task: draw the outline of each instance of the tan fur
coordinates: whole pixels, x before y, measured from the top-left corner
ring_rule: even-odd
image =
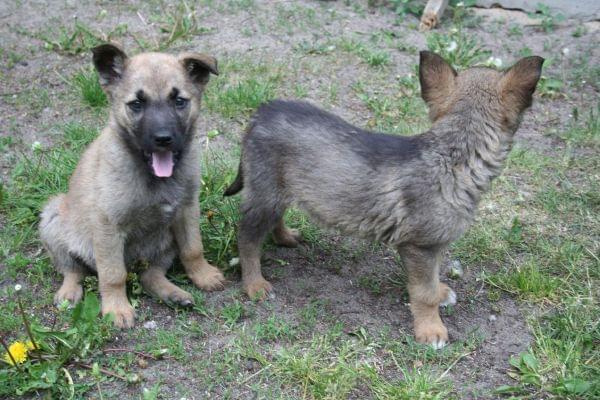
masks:
[[[208,80],[208,72],[217,73],[216,60],[209,56],[188,54],[179,57],[160,53],[146,53],[129,58],[116,46],[104,45],[94,50],[94,58],[103,86],[112,102],[108,125],[83,154],[70,180],[68,193],[51,198],[43,211],[40,226],[40,235],[56,266],[64,274],[64,282],[54,298],[57,303],[67,300],[77,303],[82,297],[81,279],[90,271],[97,271],[103,314],[113,313],[118,327],[131,327],[134,322],[134,311],[127,299],[125,286],[127,274],[126,265],[138,259],[146,259],[151,266],[141,274],[141,281],[146,291],[166,301],[187,305],[193,302],[193,296],[166,280],[165,273],[178,253],[187,274],[197,287],[207,290],[222,289],[224,278],[220,271],[205,260],[198,224],[200,213],[198,201],[200,181],[200,145],[195,126],[200,110],[200,102],[204,86]],[[179,117],[186,128],[186,151],[178,163],[172,177],[163,179],[152,177],[147,167],[140,159],[140,154],[127,143],[135,141],[135,117],[126,104],[136,99],[136,92],[141,88],[150,100],[167,98],[173,87],[178,88],[181,96],[189,98],[189,107]],[[193,70],[199,66],[203,69],[200,74]]]

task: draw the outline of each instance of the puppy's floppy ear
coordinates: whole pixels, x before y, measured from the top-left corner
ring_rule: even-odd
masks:
[[[214,57],[199,53],[186,53],[179,56],[179,58],[191,80],[198,85],[205,85],[209,80],[210,73],[218,75],[217,61]]]
[[[438,108],[442,106],[446,100],[451,94],[455,84],[455,79],[457,75],[456,71],[441,57],[435,53],[428,51],[420,51],[419,77],[421,86],[421,95],[424,101],[431,107]]]
[[[92,49],[93,55],[93,63],[99,75],[100,83],[105,90],[112,85],[119,81],[124,71],[127,58],[127,56],[121,48],[113,44],[108,43],[96,47]]]
[[[530,56],[520,60],[505,72],[500,81],[500,96],[503,101],[507,103],[511,103],[517,105],[519,113],[529,107],[532,102],[532,96],[535,90],[537,84],[541,76],[542,66],[545,58],[537,56]]]

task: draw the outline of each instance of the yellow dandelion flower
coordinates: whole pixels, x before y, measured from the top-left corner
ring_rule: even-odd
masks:
[[[33,344],[31,342],[27,343],[17,341],[9,346],[9,350],[10,354],[16,363],[19,364],[23,363],[27,359],[27,355],[30,348],[33,348]],[[14,365],[13,361],[7,352],[4,356],[4,360],[10,364]],[[31,344],[31,347],[28,346]]]

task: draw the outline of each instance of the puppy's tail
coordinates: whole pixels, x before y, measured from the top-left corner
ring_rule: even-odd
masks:
[[[224,195],[225,196],[230,196],[234,195],[238,193],[242,190],[243,186],[243,173],[241,159],[240,162],[238,169],[238,173],[233,183],[225,190]]]

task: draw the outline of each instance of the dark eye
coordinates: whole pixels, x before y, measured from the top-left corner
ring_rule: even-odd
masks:
[[[188,103],[188,99],[183,98],[178,96],[178,97],[175,98],[175,104],[176,108],[180,110],[185,108],[186,107]]]
[[[143,107],[143,102],[138,99],[137,99],[127,103],[127,104],[130,109],[134,112],[137,113],[142,111]]]

